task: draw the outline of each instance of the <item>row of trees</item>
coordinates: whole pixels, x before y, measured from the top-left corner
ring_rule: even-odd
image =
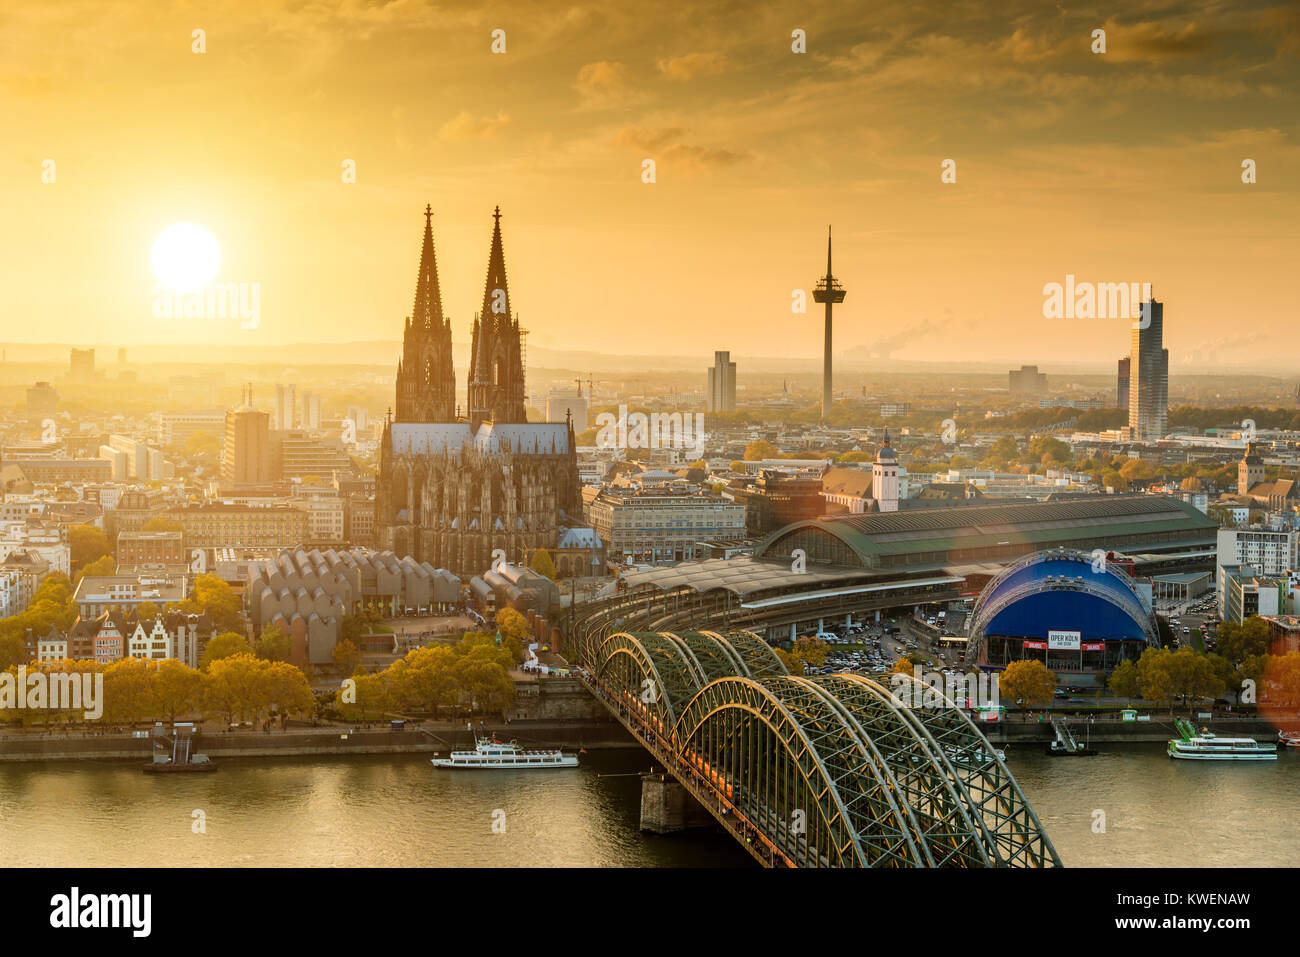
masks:
[[[34,635],[44,637],[54,625],[64,632],[72,626],[76,618],[75,607],[72,603],[73,587],[67,576],[60,573],[52,573],[42,581],[27,608],[19,614],[0,619],[0,671],[26,662],[25,637],[29,630]]]
[[[463,707],[486,712],[501,712],[514,701],[515,689],[511,672],[516,660],[507,647],[497,645],[495,636],[484,633],[466,633],[457,645],[437,644],[414,650],[377,674],[366,674],[359,669],[354,675],[355,701],[348,701],[346,695],[340,696],[340,711],[350,719],[363,719],[393,712],[431,712],[436,719],[446,707]]]
[[[1166,702],[1172,711],[1174,702],[1188,703],[1200,698],[1216,698],[1228,691],[1240,694],[1249,681],[1260,697],[1300,662],[1300,654],[1269,655],[1265,652],[1251,653],[1243,651],[1244,646],[1238,644],[1239,656],[1234,661],[1218,653],[1204,654],[1187,647],[1176,650],[1148,648],[1137,662],[1125,661],[1112,673],[1107,687],[1118,696]],[[1273,695],[1274,702],[1292,700],[1291,711],[1300,705],[1300,694],[1292,699],[1280,699]]]
[[[243,653],[210,662],[205,670],[193,669],[174,659],[154,661],[129,657],[107,665],[88,660],[52,662],[36,666],[43,673],[103,673],[103,713],[99,723],[126,724],[149,720],[173,720],[190,717],[219,717],[227,721],[261,721],[268,713],[311,716],[316,703],[306,676],[298,669],[283,662],[269,661]],[[76,722],[84,720],[84,708],[71,711],[25,709],[13,712],[27,724],[53,720]]]
[[[346,674],[348,662],[352,663],[356,695],[352,702],[340,696],[339,710],[350,719],[361,719],[389,712],[417,711],[433,713],[438,718],[445,707],[469,707],[481,711],[502,711],[514,700],[515,692],[511,670],[526,658],[525,645],[533,638],[526,618],[513,608],[501,608],[495,615],[496,633],[470,632],[463,634],[458,644],[436,644],[417,649],[380,672],[368,675],[359,665],[359,655],[339,654],[344,642],[335,648],[335,662]]]

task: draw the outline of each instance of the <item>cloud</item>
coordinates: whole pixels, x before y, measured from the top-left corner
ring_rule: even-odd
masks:
[[[635,148],[646,151],[660,150],[680,141],[685,132],[681,127],[652,128],[638,127],[624,127],[615,137],[615,145]]]
[[[1102,57],[1105,61],[1118,63],[1140,61],[1158,63],[1210,51],[1218,38],[1213,34],[1199,29],[1194,22],[1186,23],[1177,29],[1164,27],[1159,23],[1149,21],[1123,26],[1111,19],[1104,24],[1107,42],[1107,51]]]
[[[579,109],[586,111],[611,109],[629,106],[644,99],[643,95],[629,88],[626,82],[627,68],[621,61],[597,61],[581,66],[574,87],[580,96]]]
[[[459,115],[444,123],[439,130],[439,137],[445,141],[463,141],[492,138],[509,124],[511,118],[502,111],[494,117],[488,116],[476,118],[468,111],[462,111]]]
[[[617,146],[634,148],[649,155],[662,168],[689,175],[712,172],[714,170],[733,166],[750,158],[748,153],[691,144],[682,141],[686,131],[679,127],[624,127],[615,137],[614,142]]]
[[[658,60],[656,65],[660,73],[670,80],[684,82],[702,76],[712,76],[724,72],[728,66],[725,54],[715,53],[690,53],[682,56]]]

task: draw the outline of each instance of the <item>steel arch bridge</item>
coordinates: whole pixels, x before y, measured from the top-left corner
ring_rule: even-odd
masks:
[[[912,676],[840,674],[814,677],[792,677],[770,646],[751,631],[615,632],[600,640],[585,635],[581,673],[596,695],[688,791],[764,865],[799,867],[1060,867],[1055,850],[1015,780],[978,729],[951,700]]]

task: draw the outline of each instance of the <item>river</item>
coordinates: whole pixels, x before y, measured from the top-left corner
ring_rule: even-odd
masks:
[[[144,776],[136,763],[0,764],[0,866],[376,866],[387,867],[460,866],[752,866],[750,857],[720,831],[696,831],[665,837],[642,834],[638,829],[640,785],[635,773],[650,766],[648,755],[632,750],[587,753],[578,771],[435,771],[425,756],[398,756],[224,760],[216,775]],[[1009,753],[1008,761],[1067,866],[1279,866],[1293,864],[1300,846],[1292,816],[1300,777],[1300,753],[1283,753],[1275,764],[1172,762],[1154,745],[1108,745],[1097,758],[1051,758],[1032,748]],[[1105,832],[1094,831],[1097,809],[1105,813]]]

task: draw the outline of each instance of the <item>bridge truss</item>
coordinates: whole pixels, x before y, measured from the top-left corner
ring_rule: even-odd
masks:
[[[600,700],[704,807],[764,865],[799,867],[1060,867],[1060,859],[1014,778],[975,725],[950,699],[909,675],[792,676],[767,642],[748,631],[607,632],[578,628],[583,677]]]

